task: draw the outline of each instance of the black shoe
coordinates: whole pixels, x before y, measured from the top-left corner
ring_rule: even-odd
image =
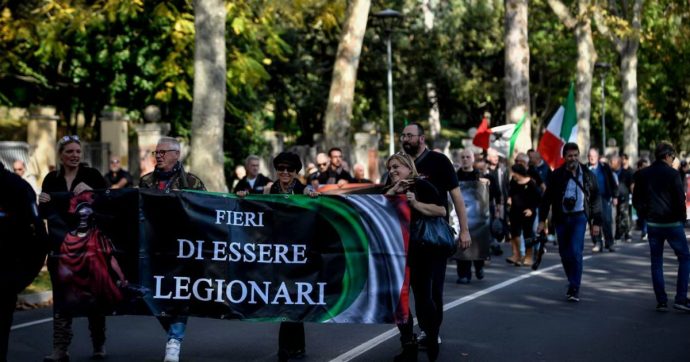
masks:
[[[677,310],[685,311],[686,312],[690,312],[690,301],[686,301],[682,303],[674,303],[673,308]]]
[[[484,277],[484,272],[483,268],[476,270],[476,277],[478,280],[482,280]]]
[[[470,278],[465,277],[461,277],[456,280],[457,285],[458,284],[470,284]]]
[[[440,350],[439,345],[437,342],[432,339],[428,340],[427,349],[427,354],[429,361],[433,362],[437,360],[439,355]]]
[[[610,246],[606,248],[609,252],[614,252],[617,250],[612,246]]]
[[[426,350],[428,345],[428,337],[424,331],[422,331],[417,339],[417,342],[419,350]],[[437,338],[437,345],[440,345],[442,342],[440,335]]]
[[[291,359],[299,359],[304,357],[305,355],[305,350],[303,349],[292,350],[284,349],[279,349],[278,354],[278,360],[282,362],[287,361]]]
[[[579,302],[580,300],[579,296],[579,292],[576,290],[575,290],[568,296],[567,300],[571,302]]]
[[[410,342],[404,343],[402,347],[402,352],[394,357],[395,362],[417,362],[418,346],[415,340]]]
[[[666,312],[668,311],[668,307],[667,302],[659,302],[656,307],[656,311],[662,312]]]

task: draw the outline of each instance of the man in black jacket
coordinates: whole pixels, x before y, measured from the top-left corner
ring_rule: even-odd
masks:
[[[684,230],[684,223],[686,218],[685,197],[679,173],[671,166],[675,157],[675,151],[669,143],[661,142],[655,150],[655,162],[650,166],[636,173],[634,182],[633,203],[635,207],[647,223],[650,250],[652,279],[657,302],[657,310],[662,311],[667,310],[667,296],[665,292],[663,270],[663,254],[664,242],[667,241],[676,254],[679,264],[674,308],[685,311],[690,312],[690,303],[687,298],[688,284],[690,269],[690,256],[687,241]]]
[[[18,293],[31,283],[43,265],[47,252],[47,241],[45,228],[43,221],[39,218],[36,203],[36,196],[31,186],[19,176],[5,169],[0,161],[0,218],[0,233],[2,237],[2,250],[0,266],[0,287],[2,291],[0,299],[0,361],[6,361],[6,356],[8,349],[8,340]]]
[[[569,284],[566,296],[569,301],[579,302],[579,291],[582,277],[584,240],[587,223],[591,223],[592,236],[599,235],[602,220],[601,209],[601,204],[596,177],[585,165],[579,163],[579,149],[576,143],[566,143],[563,149],[563,156],[566,162],[552,173],[547,182],[548,186],[543,197],[539,215],[538,234],[544,230],[545,222],[551,208],[553,222],[555,223],[561,259]]]
[[[240,180],[234,188],[233,192],[242,194],[242,196],[246,196],[246,194],[263,194],[264,188],[271,180],[259,172],[260,164],[260,158],[255,155],[251,155],[246,158],[245,167],[247,175]]]
[[[592,252],[602,252],[604,246],[609,252],[614,252],[614,239],[612,223],[612,207],[617,207],[618,201],[618,184],[609,165],[599,160],[599,153],[597,148],[591,147],[588,154],[589,165],[589,169],[595,176],[601,199],[603,235],[605,245],[602,245],[602,237],[593,235],[592,239],[594,246]]]

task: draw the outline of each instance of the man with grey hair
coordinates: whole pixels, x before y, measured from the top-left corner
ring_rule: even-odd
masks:
[[[248,194],[263,194],[264,188],[271,180],[259,172],[260,162],[260,158],[255,155],[249,155],[245,161],[246,176],[241,179],[235,187],[233,191],[237,194],[242,193],[240,196],[245,196]]]
[[[153,189],[163,191],[188,189],[206,191],[205,187],[202,181],[196,176],[185,171],[183,166],[180,161],[180,144],[177,139],[169,137],[162,137],[158,142],[156,148],[152,153],[156,160],[156,167],[154,171],[141,177],[139,185],[142,188]],[[165,350],[165,362],[179,362],[179,356],[181,343],[185,335],[187,320],[187,316],[173,315],[158,316],[159,321],[168,334],[168,339]]]

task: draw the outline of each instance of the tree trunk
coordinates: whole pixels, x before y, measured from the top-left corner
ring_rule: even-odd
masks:
[[[581,1],[579,11],[579,20],[575,28],[575,32],[578,52],[576,86],[576,102],[578,134],[577,141],[581,149],[581,153],[582,157],[586,157],[587,152],[591,144],[591,129],[590,125],[591,109],[591,97],[594,66],[597,55],[593,43],[590,18],[583,16],[586,10]]]
[[[367,23],[371,0],[352,0],[349,5],[343,27],[343,31],[338,45],[326,112],[324,119],[324,128],[325,144],[327,148],[335,146],[342,148],[344,156],[350,158],[351,134],[350,130],[357,72],[360,55]]]
[[[566,27],[574,30],[577,44],[578,53],[576,81],[576,100],[578,137],[577,142],[581,149],[581,158],[586,158],[587,152],[590,146],[591,132],[590,120],[591,114],[591,97],[594,66],[597,56],[593,41],[591,27],[591,18],[588,12],[592,0],[578,0],[578,15],[576,19],[571,15],[567,7],[559,0],[548,0],[549,5],[557,16]]]
[[[429,124],[430,136],[431,139],[436,140],[440,134],[441,130],[440,115],[436,86],[432,80],[428,80],[426,83],[427,98],[430,106],[428,120]],[[422,7],[424,18],[425,31],[428,33],[433,30],[435,17],[434,11],[437,1],[431,0],[423,0]]]
[[[638,88],[637,81],[637,50],[640,43],[636,40],[628,40],[621,54],[622,95],[623,111],[624,137],[624,152],[629,156],[630,160],[637,160],[638,156],[638,103],[637,92]]]
[[[222,192],[228,192],[224,170],[223,133],[226,93],[226,62],[225,31],[226,13],[225,2],[221,0],[194,0],[195,24],[194,79],[190,161],[191,171],[201,178],[209,191]]]
[[[528,0],[506,0],[505,7],[505,86],[507,123],[517,123],[526,115],[525,122],[521,129],[520,135],[517,140],[514,153],[527,151],[531,146],[531,128],[529,82],[529,67],[530,57],[528,41]]]

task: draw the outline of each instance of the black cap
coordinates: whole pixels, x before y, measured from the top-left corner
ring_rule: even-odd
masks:
[[[295,169],[298,173],[302,168],[302,163],[298,155],[294,153],[290,152],[282,152],[276,156],[273,160],[273,165],[275,169],[280,165],[286,165]]]

